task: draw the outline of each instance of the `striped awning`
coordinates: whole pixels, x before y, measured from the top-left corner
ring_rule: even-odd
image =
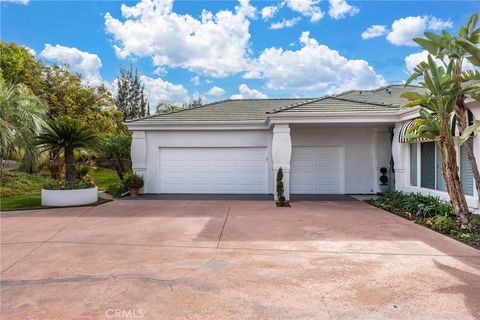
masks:
[[[404,123],[401,129],[399,137],[399,142],[401,143],[405,143],[409,142],[404,136],[406,135],[409,130],[413,125],[416,119],[412,119]],[[457,125],[457,118],[454,114],[452,117],[452,124],[451,131],[453,136],[460,136]],[[468,109],[467,108],[468,124],[469,125],[473,124],[474,118],[473,113]],[[420,138],[410,142],[426,141],[430,140],[426,138]],[[413,134],[416,131],[412,131]]]
[[[405,139],[405,136],[412,126],[413,126],[416,119],[412,119],[404,123],[400,131],[399,138],[398,138],[400,143],[414,142],[421,141],[429,141],[429,139],[425,138],[416,139],[413,141],[408,141],[406,137]],[[412,133],[415,133],[415,131],[412,131]]]

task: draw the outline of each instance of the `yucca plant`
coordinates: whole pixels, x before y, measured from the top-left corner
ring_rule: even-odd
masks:
[[[82,148],[94,148],[97,142],[97,138],[94,132],[84,124],[78,120],[64,117],[49,121],[44,127],[43,133],[36,138],[36,144],[44,151],[52,151],[56,152],[63,151],[65,162],[65,184],[66,188],[70,188],[74,186],[77,178],[76,168],[74,154],[75,149]]]
[[[22,84],[9,84],[0,78],[0,154],[2,159],[8,158],[16,156],[22,160],[27,168],[33,166],[33,164],[38,157],[35,146],[31,142],[35,136],[41,131],[44,121],[46,110],[46,105],[26,87]]]

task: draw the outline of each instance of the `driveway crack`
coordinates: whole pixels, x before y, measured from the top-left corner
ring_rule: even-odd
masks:
[[[229,205],[227,212],[222,228],[219,237],[216,248],[218,249],[220,245],[221,238],[222,238],[225,227],[229,216],[230,210],[231,207]]]

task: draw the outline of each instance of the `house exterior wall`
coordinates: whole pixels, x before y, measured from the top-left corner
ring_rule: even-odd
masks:
[[[366,128],[356,127],[337,128],[292,128],[291,133],[293,152],[295,147],[344,147],[345,153],[345,193],[350,194],[370,194],[379,192],[379,171],[381,167],[390,168],[390,163],[391,153],[390,132],[388,127],[368,127]]]
[[[410,150],[409,143],[398,143],[401,128],[406,121],[401,122],[397,122],[394,130],[395,134],[393,141],[392,153],[395,163],[395,189],[406,192],[412,192],[436,196],[444,200],[448,201],[449,197],[447,192],[425,188],[423,188],[419,185],[414,187],[410,183]],[[475,187],[474,188],[474,195],[470,196],[466,195],[467,202],[470,209],[478,213],[480,208],[479,201],[479,197]],[[477,165],[480,165],[480,137],[478,131],[474,137],[474,151],[477,161]],[[467,103],[467,107],[472,111],[475,119],[480,119],[480,103],[476,102]],[[419,167],[418,171],[420,175],[421,170]]]
[[[145,185],[141,192],[146,193],[159,193],[159,178],[160,148],[169,147],[266,147],[268,156],[268,192],[273,194],[272,184],[270,183],[272,180],[271,150],[272,134],[271,130],[170,130],[166,131],[156,130],[150,130],[145,132],[145,168],[143,169],[136,164],[142,162],[135,159],[143,157],[133,156],[135,152],[135,139],[132,145],[132,153],[133,167],[135,171],[143,175],[145,180]],[[137,148],[141,151],[141,146]]]

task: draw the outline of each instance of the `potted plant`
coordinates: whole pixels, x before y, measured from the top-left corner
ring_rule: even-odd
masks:
[[[380,170],[380,171],[381,174],[379,178],[380,182],[380,189],[382,193],[384,193],[388,191],[389,187],[388,181],[389,181],[388,177],[386,174],[388,173],[388,169],[384,167],[383,166]]]
[[[61,117],[54,120],[50,120],[45,126],[42,133],[36,137],[36,143],[42,151],[52,151],[59,154],[63,153],[65,165],[65,181],[45,186],[42,190],[42,205],[49,206],[65,206],[80,205],[92,203],[98,201],[98,189],[95,185],[94,181],[87,176],[79,178],[75,161],[74,154],[75,149],[86,148],[92,148],[97,143],[97,138],[95,134],[89,127],[78,120],[67,117]],[[85,169],[81,169],[81,174],[85,174]]]
[[[125,189],[129,190],[131,196],[134,197],[138,196],[139,190],[141,188],[144,186],[144,181],[143,177],[134,173],[130,173],[130,174],[125,175],[123,182]]]

